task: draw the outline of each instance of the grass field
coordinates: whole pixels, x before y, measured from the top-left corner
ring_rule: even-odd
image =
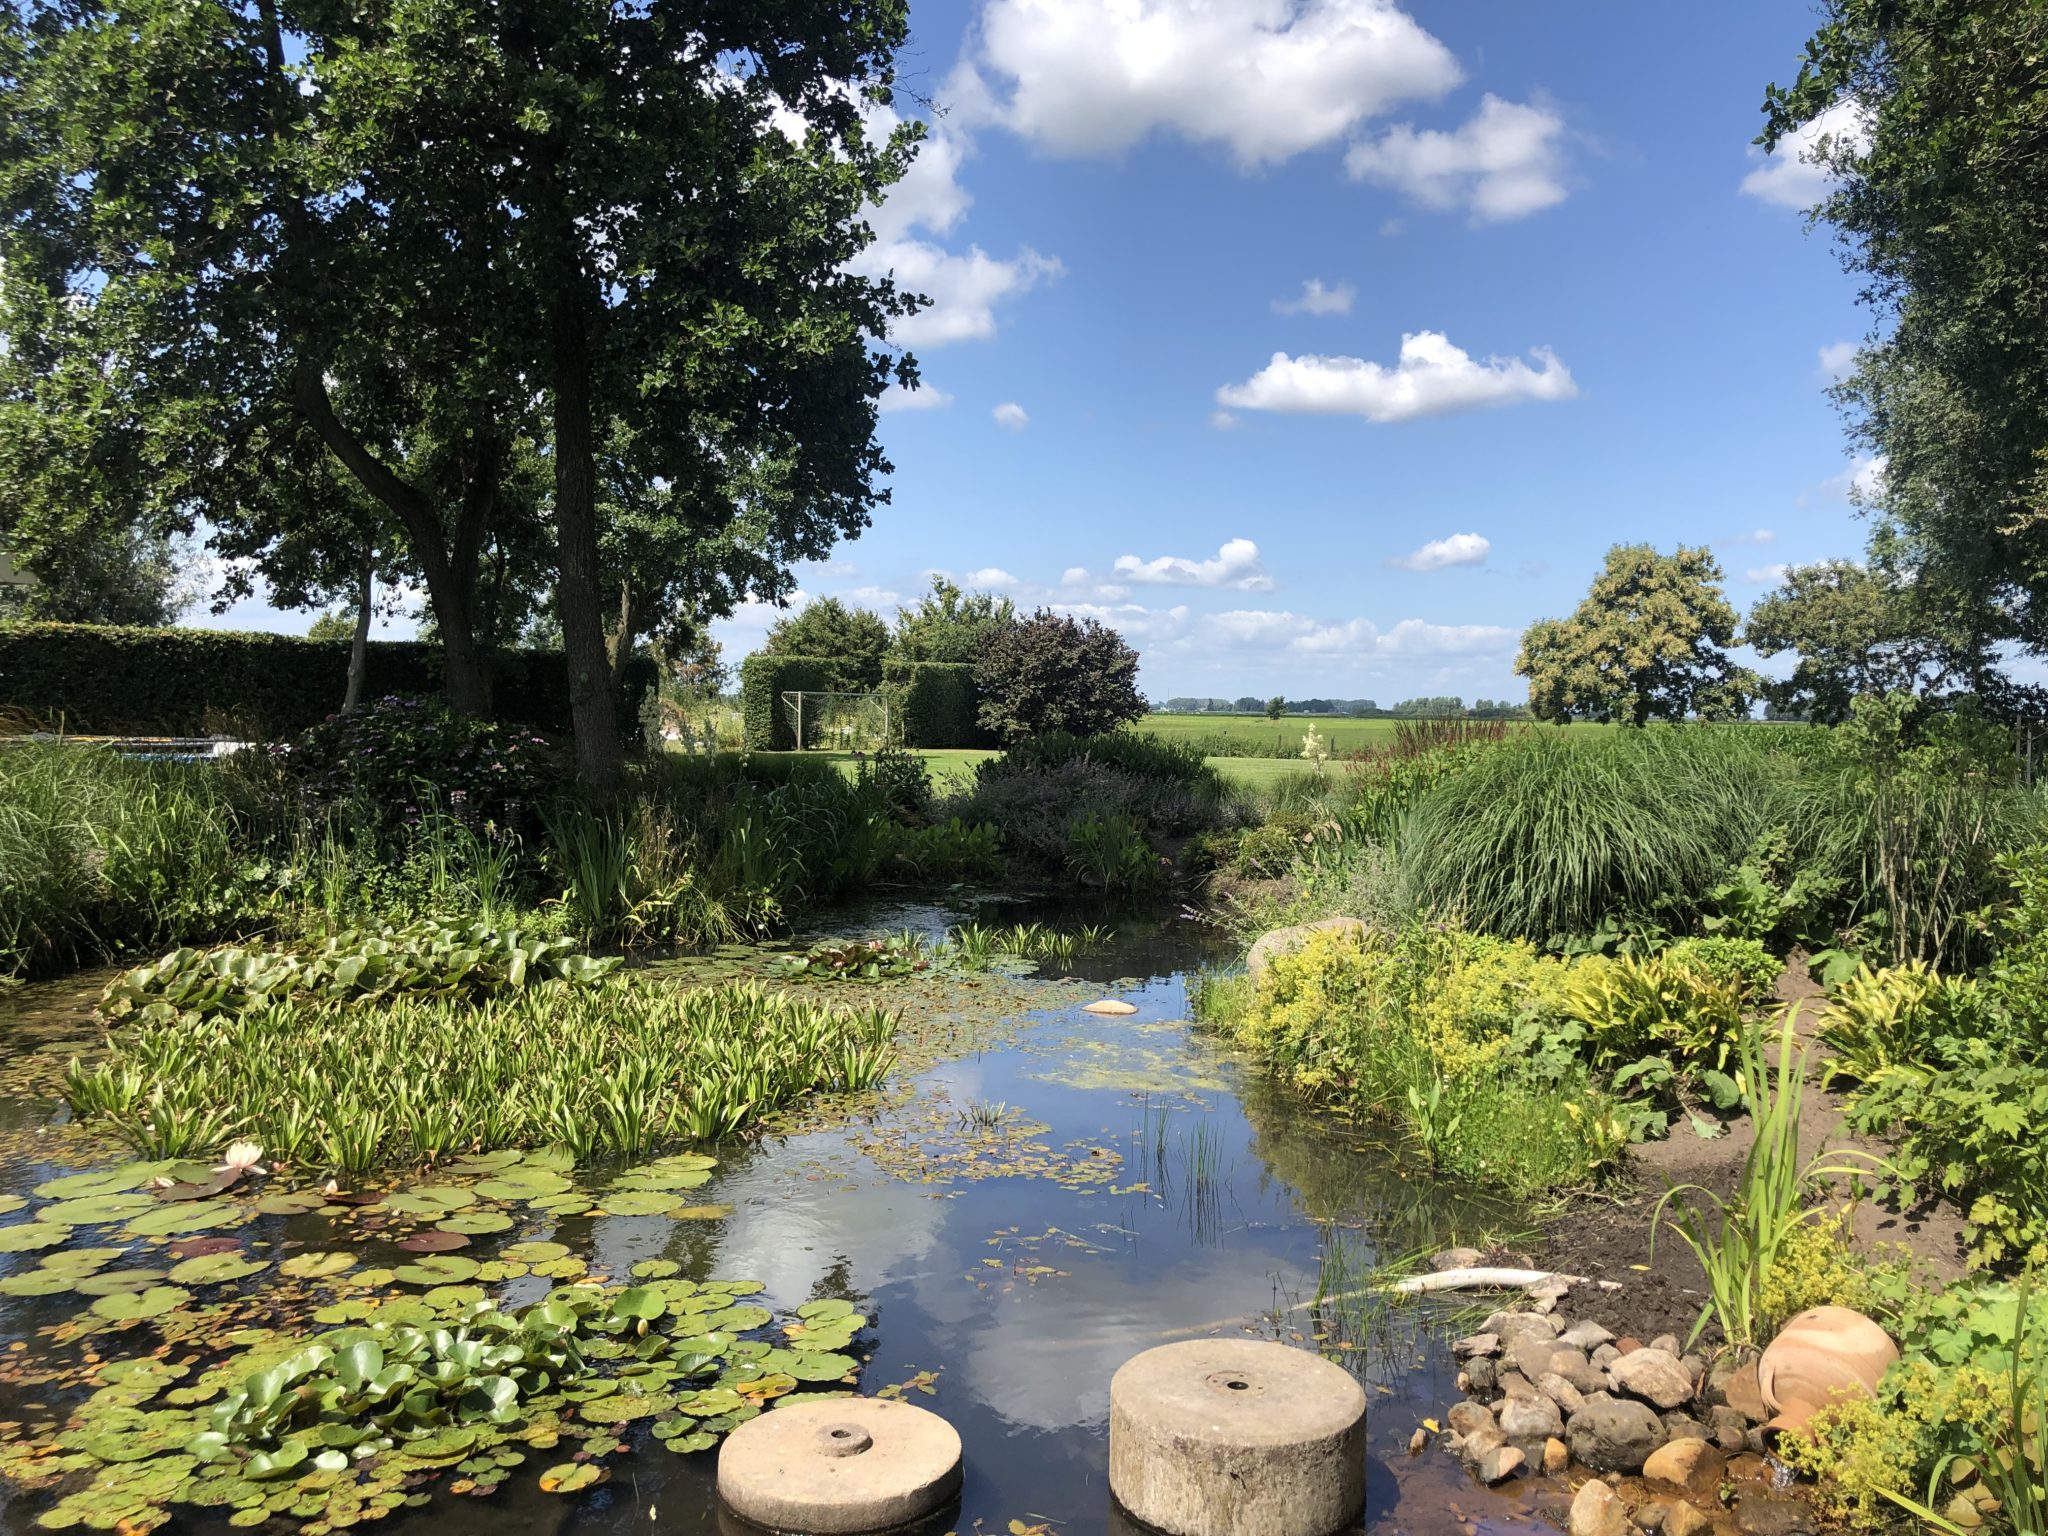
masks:
[[[1333,756],[1392,743],[1398,722],[1391,719],[1371,719],[1315,715],[1284,715],[1277,722],[1262,715],[1236,715],[1152,713],[1139,720],[1132,729],[1168,740],[1206,739],[1226,736],[1254,750],[1268,750],[1276,743],[1291,753],[1298,750],[1302,739],[1311,726],[1319,731]]]
[[[1272,784],[1279,779],[1307,774],[1310,770],[1307,764],[1291,759],[1211,757],[1206,761],[1230,781],[1255,788]],[[935,787],[942,791],[968,787],[972,784],[975,765],[997,754],[987,750],[919,749],[917,753],[929,763]],[[850,753],[826,753],[814,751],[803,755],[832,759],[849,778],[855,773],[856,757]],[[757,756],[792,756],[797,755],[757,753]]]

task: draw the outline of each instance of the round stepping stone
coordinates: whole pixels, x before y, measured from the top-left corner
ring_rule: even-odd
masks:
[[[739,1426],[724,1441],[718,1457],[717,1490],[731,1512],[775,1531],[837,1536],[882,1531],[921,1520],[947,1507],[960,1491],[962,1450],[959,1434],[938,1415],[909,1404],[869,1398],[823,1400],[771,1410]]]
[[[1133,1005],[1117,999],[1103,999],[1083,1006],[1082,1011],[1097,1015],[1124,1016],[1136,1014],[1139,1010]]]
[[[1365,1495],[1366,1397],[1358,1382],[1344,1369],[1305,1352],[1274,1343],[1227,1339],[1180,1342],[1140,1353],[1117,1370],[1110,1387],[1109,1482],[1117,1502],[1140,1521],[1171,1536],[1326,1536],[1352,1522],[1362,1511]]]

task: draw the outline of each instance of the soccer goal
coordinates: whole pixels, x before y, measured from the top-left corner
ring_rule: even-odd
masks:
[[[879,692],[786,691],[781,696],[785,716],[799,750],[875,751],[892,741],[889,701]]]

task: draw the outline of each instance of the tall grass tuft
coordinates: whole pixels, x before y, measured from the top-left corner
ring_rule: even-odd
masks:
[[[22,742],[0,749],[0,977],[19,977],[114,955],[137,946],[233,931],[241,916],[233,900],[236,812],[207,770],[196,765],[137,762],[100,747]]]
[[[1398,845],[1409,897],[1419,909],[1459,913],[1474,928],[1541,941],[1593,931],[1605,915],[1698,906],[1738,863],[1751,841],[1782,818],[1794,764],[1747,731],[1680,727],[1586,736],[1540,731],[1516,734],[1469,757],[1413,804],[1401,826]]]

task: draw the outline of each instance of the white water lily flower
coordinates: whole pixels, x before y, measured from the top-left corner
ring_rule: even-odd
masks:
[[[224,1155],[224,1161],[216,1171],[234,1169],[244,1172],[261,1171],[260,1165],[264,1150],[259,1143],[251,1141],[237,1141],[230,1145]]]

